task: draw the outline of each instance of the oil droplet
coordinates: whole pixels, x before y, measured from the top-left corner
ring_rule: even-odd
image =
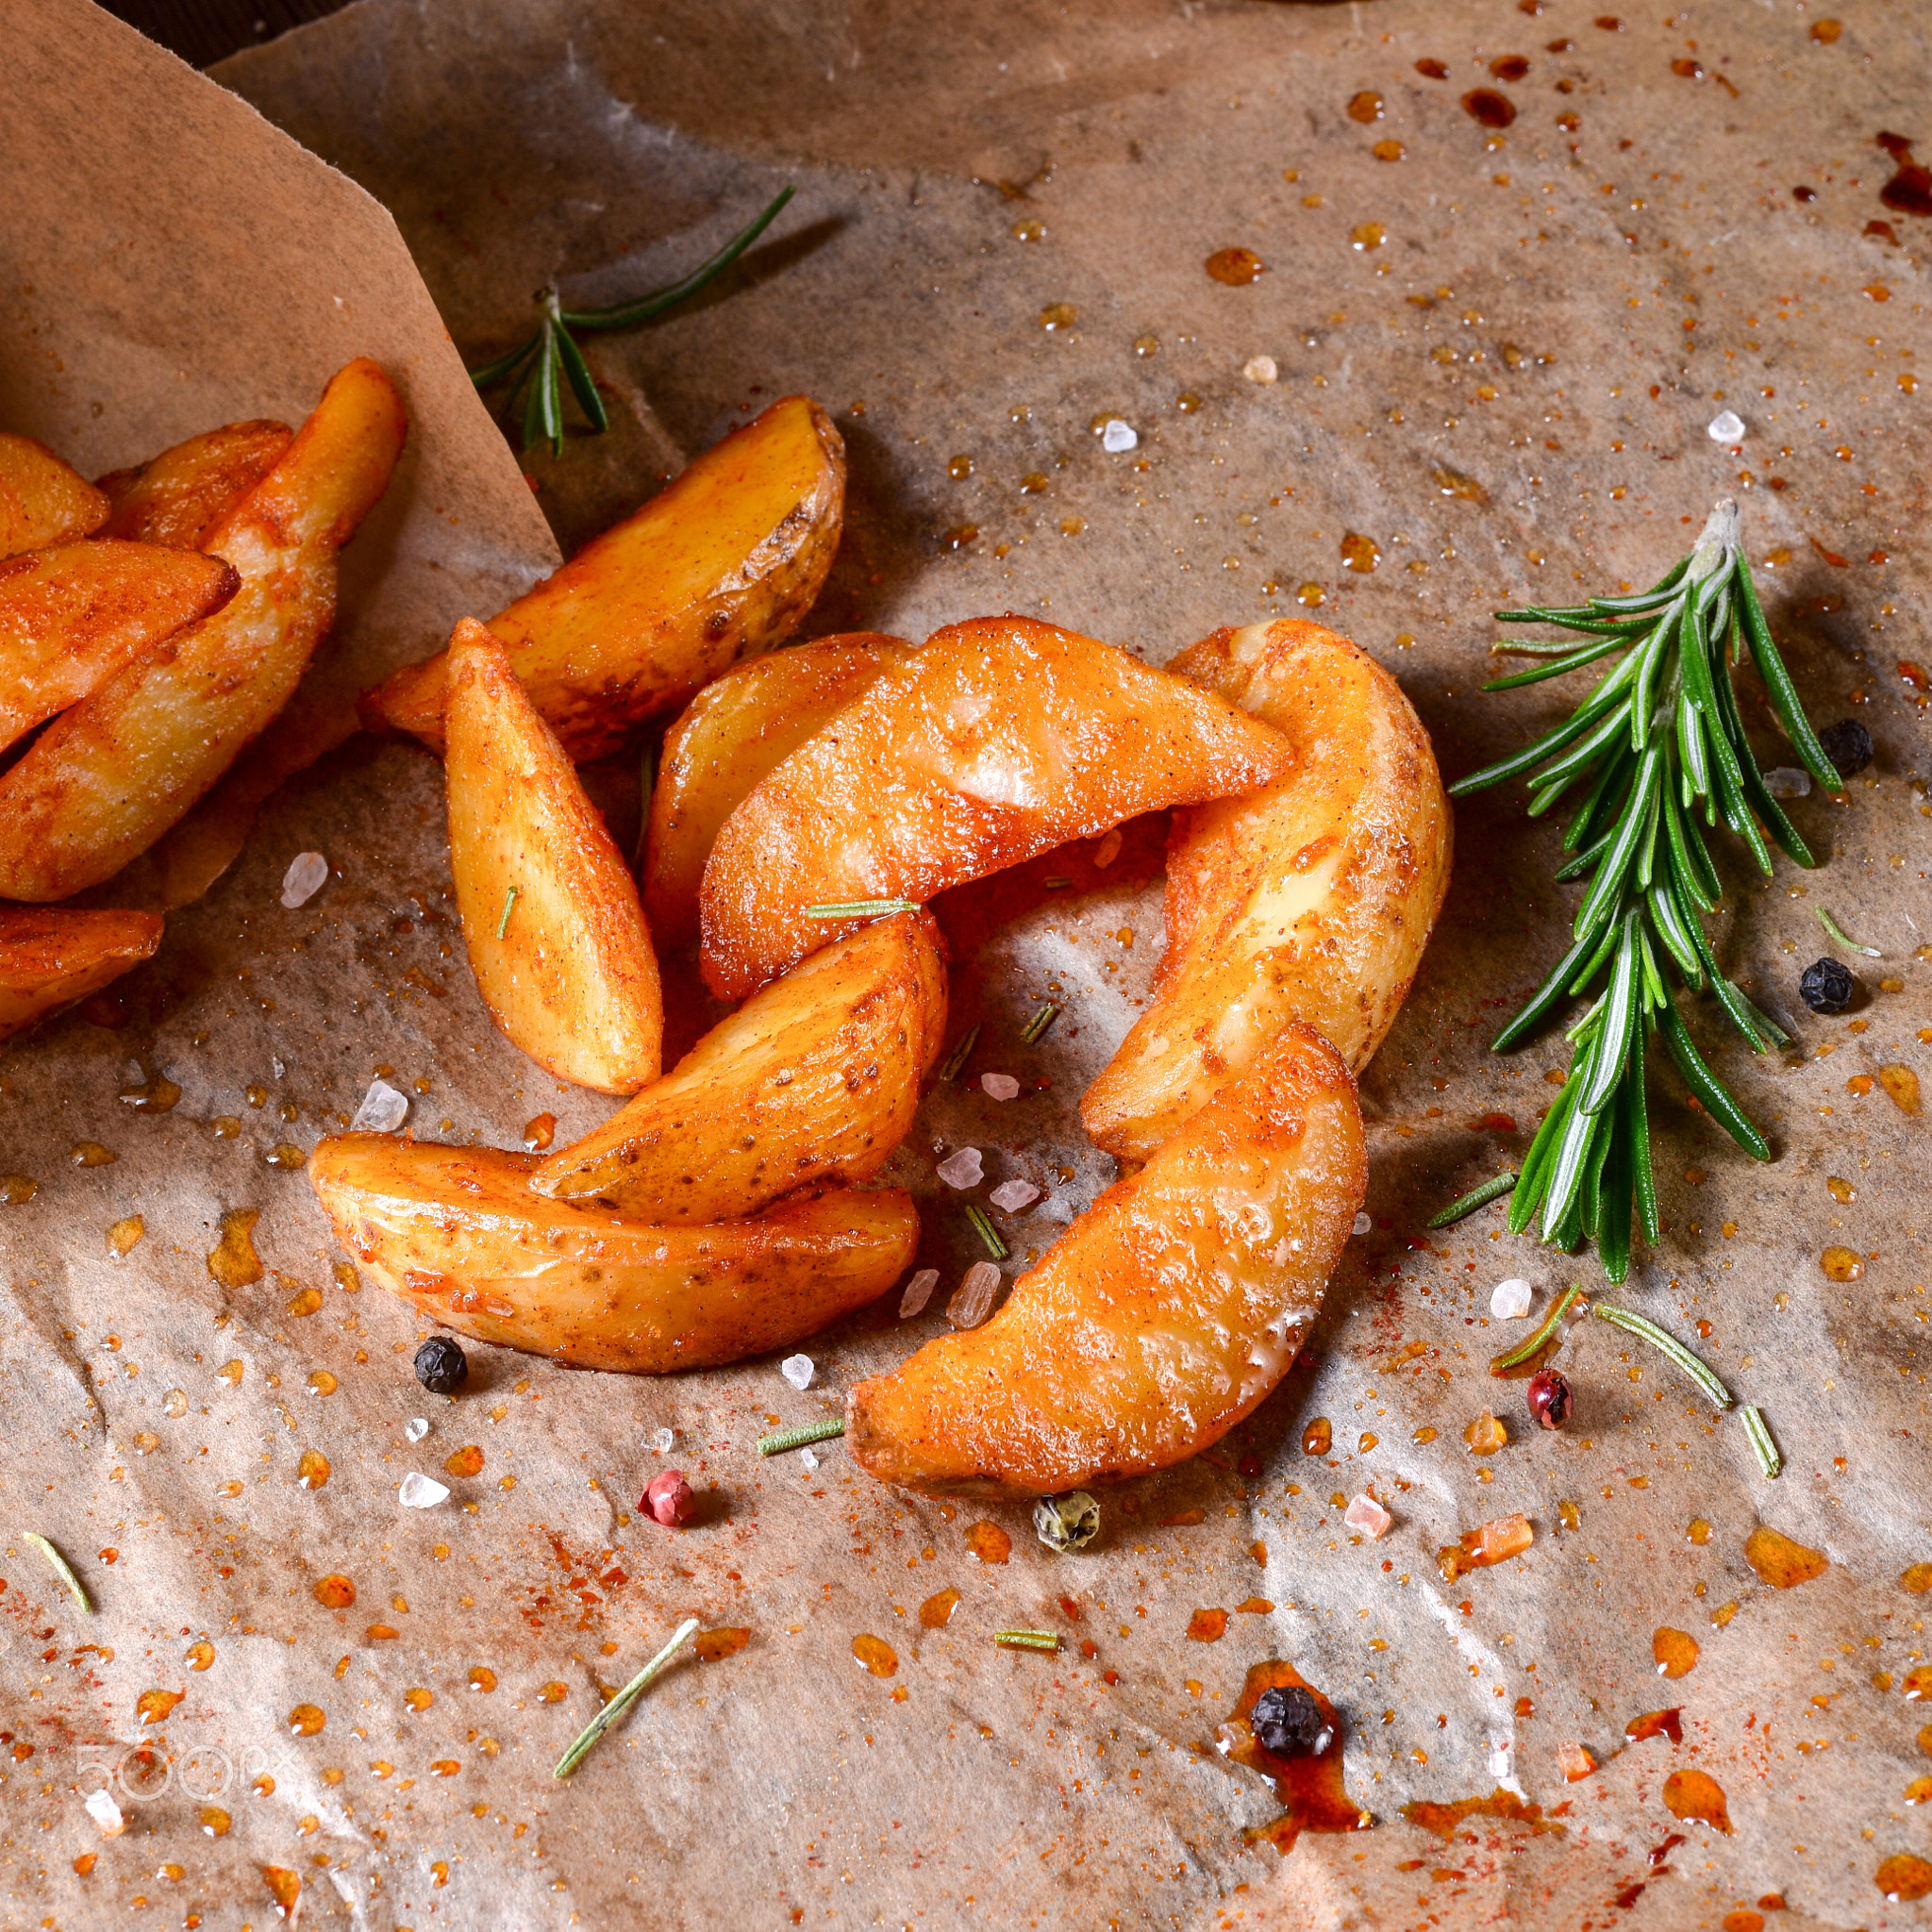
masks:
[[[143,1218],[137,1214],[115,1221],[107,1231],[107,1242],[109,1252],[118,1257],[125,1255],[142,1240],[144,1233]]]
[[[1762,1524],[1749,1535],[1743,1551],[1747,1561],[1762,1580],[1775,1588],[1786,1589],[1818,1578],[1830,1565],[1824,1555],[1799,1543]]]
[[[232,1498],[242,1493],[243,1486],[240,1481],[232,1479],[219,1486],[217,1493],[224,1496]]]
[[[171,1419],[179,1419],[187,1413],[188,1400],[185,1391],[179,1389],[173,1389],[167,1391],[163,1399],[163,1413]]]
[[[320,1707],[304,1702],[292,1707],[289,1714],[288,1723],[292,1735],[308,1737],[319,1734],[325,1727],[326,1721],[325,1715]]]
[[[1191,413],[1198,411],[1203,406],[1201,397],[1192,391],[1183,391],[1176,399],[1176,408],[1183,413]]]
[[[245,1372],[244,1365],[240,1359],[231,1359],[217,1371],[218,1376],[232,1387],[240,1386]]]
[[[1373,538],[1354,532],[1349,532],[1342,538],[1340,548],[1345,567],[1354,572],[1365,574],[1374,572],[1380,559],[1379,548]]]
[[[1574,1531],[1580,1527],[1580,1512],[1576,1504],[1573,1501],[1558,1501],[1557,1508],[1559,1523],[1563,1528]]]
[[[539,1701],[545,1703],[554,1703],[561,1701],[567,1693],[565,1686],[560,1681],[551,1680],[541,1686],[537,1693]]]
[[[989,1521],[982,1521],[970,1525],[965,1534],[966,1546],[983,1564],[1002,1565],[1008,1562],[1011,1548],[1011,1538],[1004,1529]]]
[[[929,1597],[920,1606],[919,1616],[921,1624],[924,1628],[935,1629],[943,1627],[948,1624],[960,1598],[960,1591],[950,1586]]]
[[[1826,1186],[1831,1197],[1840,1205],[1850,1205],[1857,1197],[1856,1188],[1849,1180],[1836,1175],[1827,1177]]]
[[[1834,1244],[1825,1248],[1819,1258],[1822,1271],[1833,1282],[1847,1283],[1861,1278],[1864,1267],[1863,1259],[1855,1251],[1840,1245]]]
[[[427,1688],[408,1688],[404,1693],[404,1702],[410,1711],[419,1713],[430,1707],[434,1702],[434,1695]]]
[[[1492,1412],[1486,1409],[1464,1429],[1463,1439],[1471,1453],[1477,1456],[1492,1455],[1508,1442],[1507,1428]]]
[[[1914,1806],[1932,1800],[1932,1776],[1921,1776],[1909,1781],[1904,1790],[1905,1803]]]
[[[484,1454],[479,1445],[470,1444],[456,1449],[444,1461],[445,1472],[459,1478],[475,1477],[484,1467]]]
[[[1363,1432],[1358,1439],[1357,1453],[1366,1454],[1378,1446],[1379,1438],[1374,1432]]]
[[[557,1121],[555,1114],[545,1110],[525,1124],[522,1136],[525,1150],[541,1152],[547,1149],[553,1144]]]
[[[331,1474],[331,1466],[327,1458],[319,1451],[311,1448],[304,1451],[298,1462],[298,1474],[300,1486],[312,1491],[318,1490],[326,1484]]]
[[[1679,1678],[1689,1674],[1698,1661],[1699,1646],[1689,1633],[1667,1626],[1660,1626],[1653,1634],[1653,1654],[1658,1674],[1672,1679]]]
[[[222,1215],[219,1243],[207,1257],[208,1272],[221,1285],[236,1290],[262,1279],[264,1270],[252,1242],[252,1229],[260,1217],[258,1209],[230,1209]]]
[[[1633,1719],[1626,1724],[1625,1737],[1631,1742],[1642,1741],[1652,1737],[1662,1735],[1674,1743],[1682,1740],[1681,1706],[1642,1714]]]
[[[244,1090],[244,1100],[250,1108],[259,1109],[266,1105],[268,1094],[266,1088],[258,1083],[253,1083]]]
[[[237,1117],[225,1115],[213,1117],[210,1124],[214,1136],[219,1139],[238,1138],[241,1131],[241,1124]]]
[[[1471,91],[1463,95],[1461,104],[1466,111],[1481,125],[1493,129],[1507,128],[1516,117],[1516,108],[1506,96],[1494,90],[1484,88]]]
[[[1425,1444],[1437,1441],[1438,1431],[1431,1425],[1425,1425],[1414,1431],[1411,1441],[1419,1444]]]
[[[306,1164],[306,1158],[298,1147],[290,1142],[280,1142],[274,1147],[265,1158],[267,1165],[281,1170],[302,1169]]]
[[[138,1454],[143,1456],[150,1454],[159,1446],[159,1438],[152,1432],[143,1430],[137,1433],[134,1439],[134,1444]]]
[[[1915,1855],[1894,1854],[1882,1860],[1874,1874],[1874,1884],[1889,1899],[1895,1902],[1916,1901],[1932,1891],[1932,1864]]]
[[[976,541],[980,533],[978,525],[969,523],[949,527],[943,534],[941,541],[946,548],[955,551],[965,548]]]
[[[1351,246],[1357,252],[1367,252],[1379,248],[1386,239],[1386,227],[1380,223],[1367,222],[1356,225],[1350,232]]]
[[[1878,1073],[1878,1081],[1904,1114],[1914,1117],[1922,1112],[1922,1105],[1918,1076],[1912,1069],[1902,1064],[1883,1066]]]
[[[0,1205],[24,1205],[32,1200],[39,1191],[37,1181],[25,1175],[15,1174],[0,1176]]]
[[[1688,1527],[1688,1540],[1693,1544],[1701,1547],[1708,1544],[1711,1533],[1711,1524],[1707,1520],[1698,1517],[1691,1520]]]
[[[1191,1618],[1186,1634],[1190,1640],[1206,1642],[1218,1641],[1224,1635],[1228,1621],[1228,1612],[1223,1607],[1195,1608]]]
[[[325,1607],[333,1609],[343,1609],[353,1606],[357,1600],[357,1591],[352,1580],[341,1574],[330,1574],[317,1580],[312,1590],[315,1600]]]
[[[1384,104],[1382,96],[1374,90],[1364,90],[1356,93],[1347,104],[1346,111],[1350,119],[1361,125],[1370,125],[1383,117]]]
[[[258,1797],[266,1797],[274,1794],[276,1787],[273,1775],[264,1773],[258,1775],[251,1783],[251,1790]]]
[[[875,1636],[861,1633],[852,1640],[852,1654],[864,1669],[875,1676],[885,1678],[895,1674],[898,1667],[897,1655],[891,1645]]]
[[[460,1761],[453,1758],[432,1760],[431,1771],[433,1775],[444,1777],[456,1775],[460,1772]]]
[[[1072,328],[1077,321],[1077,310],[1074,305],[1062,302],[1049,305],[1041,309],[1039,318],[1040,325],[1049,333]]]
[[[1226,286],[1243,286],[1253,283],[1265,270],[1265,265],[1259,256],[1250,249],[1235,246],[1217,251],[1207,258],[1204,266],[1209,277]]]
[[[495,1673],[487,1666],[477,1665],[469,1669],[467,1681],[472,1691],[483,1694],[492,1693],[496,1688],[498,1680]]]
[[[1920,1701],[1932,1694],[1932,1666],[1921,1664],[1906,1674],[1901,1684],[1902,1692],[1907,1701]]]
[[[1399,140],[1389,138],[1374,143],[1372,151],[1376,158],[1385,162],[1401,161],[1406,156],[1406,148]]]
[[[1044,224],[1036,218],[1027,218],[1016,223],[1011,231],[1014,237],[1022,242],[1030,242],[1041,239],[1044,233]]]
[[[325,1369],[311,1370],[307,1379],[306,1386],[310,1394],[325,1397],[335,1392],[339,1386],[338,1378],[330,1372]]]
[[[1308,581],[1300,585],[1295,592],[1297,602],[1305,608],[1319,608],[1325,602],[1325,591],[1318,582]]]
[[[86,1876],[92,1871],[97,1861],[97,1855],[92,1853],[85,1853],[76,1857],[73,1861],[73,1868],[80,1876]]]
[[[229,1812],[218,1807],[210,1806],[203,1808],[200,1813],[200,1823],[206,1835],[219,1838],[226,1835],[231,1827],[232,1821]]]
[[[1666,1807],[1678,1819],[1707,1824],[1729,1836],[1732,1828],[1728,1819],[1725,1795],[1721,1786],[1708,1774],[1694,1769],[1684,1769],[1673,1773],[1665,1781],[1662,1794]]]
[[[720,1660],[741,1650],[749,1641],[750,1631],[747,1627],[723,1627],[701,1633],[693,1641],[693,1650],[700,1659],[707,1662]]]
[[[1519,82],[1527,76],[1531,67],[1528,59],[1520,55],[1499,56],[1490,63],[1490,71],[1494,77],[1507,82]]]
[[[1332,1424],[1326,1417],[1318,1417],[1309,1423],[1304,1431],[1301,1443],[1303,1454],[1321,1458],[1328,1454],[1332,1445]]]
[[[970,477],[974,473],[974,462],[970,455],[961,453],[952,457],[947,465],[947,473],[954,480],[963,480]]]
[[[302,1890],[300,1876],[291,1869],[272,1865],[262,1867],[263,1877],[275,1903],[278,1916],[289,1919],[294,1913]]]
[[[1912,1565],[1900,1574],[1899,1582],[1906,1591],[1914,1594],[1925,1594],[1932,1587],[1932,1562],[1923,1562]]]
[[[1285,1858],[1303,1830],[1324,1833],[1365,1829],[1373,1821],[1347,1795],[1344,1777],[1342,1722],[1326,1697],[1284,1661],[1267,1660],[1249,1669],[1241,1692],[1221,1733],[1232,1760],[1271,1778],[1283,1815],[1266,1824],[1249,1828],[1242,1835],[1247,1843],[1271,1842]],[[1268,1753],[1254,1735],[1248,1718],[1267,1690],[1297,1688],[1308,1690],[1332,1736],[1323,1751],[1281,1759]]]
[[[1479,505],[1487,505],[1491,499],[1486,487],[1474,477],[1442,464],[1438,464],[1432,468],[1431,476],[1438,490],[1443,494],[1475,502]]]
[[[158,1075],[145,1083],[121,1088],[118,1097],[136,1110],[164,1113],[172,1109],[179,1101],[181,1091],[177,1083]]]
[[[1838,40],[1842,30],[1840,22],[1831,18],[1824,18],[1812,24],[1809,29],[1809,37],[1822,44],[1832,44]]]
[[[119,1158],[109,1149],[98,1141],[84,1141],[75,1144],[71,1149],[70,1158],[75,1166],[90,1168],[112,1164]]]
[[[147,1725],[163,1723],[184,1697],[185,1692],[175,1692],[159,1689],[151,1689],[142,1692],[137,1699],[136,1707],[142,1724]]]
[[[191,1670],[201,1672],[210,1668],[215,1659],[216,1653],[213,1645],[206,1640],[199,1640],[189,1646],[185,1657]]]

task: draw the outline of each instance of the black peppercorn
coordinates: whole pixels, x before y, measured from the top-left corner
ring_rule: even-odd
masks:
[[[425,1341],[413,1357],[413,1366],[419,1381],[430,1393],[452,1394],[465,1382],[469,1367],[465,1354],[460,1345],[451,1338],[437,1335]]]
[[[1322,1753],[1333,1740],[1333,1733],[1312,1693],[1303,1686],[1272,1687],[1260,1692],[1248,1720],[1256,1740],[1268,1754],[1279,1759]]]
[[[1869,730],[1857,720],[1843,720],[1819,732],[1819,742],[1840,777],[1849,777],[1862,772],[1872,763],[1874,748]]]
[[[1800,994],[1807,1007],[1818,1013],[1836,1014],[1844,1011],[1850,1003],[1857,984],[1854,974],[1840,962],[1831,958],[1822,958],[1804,971],[1800,982]]]
[[[1526,1391],[1527,1405],[1532,1415],[1543,1429],[1559,1429],[1568,1419],[1574,1407],[1573,1391],[1566,1378],[1558,1372],[1543,1368],[1529,1380]]]

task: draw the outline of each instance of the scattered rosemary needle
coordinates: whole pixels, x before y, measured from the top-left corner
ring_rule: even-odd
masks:
[[[1050,875],[1043,880],[1043,885],[1046,890],[1061,890],[1071,887],[1074,883],[1073,877],[1066,875]]]
[[[1747,1434],[1767,1479],[1775,1479],[1782,1472],[1782,1457],[1770,1433],[1768,1425],[1760,1409],[1754,1406],[1744,1406],[1740,1411]]]
[[[997,1648],[1019,1649],[1043,1653],[1057,1653],[1061,1645],[1058,1634],[1048,1631],[1023,1628],[995,1631],[993,1641]]]
[[[1049,1002],[1042,1005],[1029,1020],[1020,1035],[1024,1043],[1031,1044],[1037,1042],[1050,1027],[1058,1015],[1059,1008],[1054,1004]]]
[[[27,1532],[24,1540],[38,1549],[64,1584],[83,1612],[92,1613],[94,1607],[85,1588],[75,1573],[50,1541],[37,1532]]]
[[[1549,1344],[1568,1309],[1582,1294],[1580,1284],[1571,1283],[1553,1306],[1541,1325],[1526,1339],[1509,1349],[1493,1356],[1489,1368],[1493,1375],[1501,1375],[1529,1360]]]
[[[760,1457],[767,1457],[808,1446],[818,1441],[842,1436],[846,1432],[843,1417],[834,1417],[777,1432],[758,1439],[758,1447]]]
[[[804,908],[804,917],[814,920],[872,919],[920,910],[920,903],[901,898],[882,899],[814,904]]]
[[[1010,1251],[985,1210],[974,1204],[969,1204],[965,1209],[966,1216],[994,1261],[1007,1258]]]
[[[689,1618],[682,1622],[665,1646],[610,1700],[561,1757],[553,1770],[553,1778],[561,1779],[570,1774],[608,1730],[624,1716],[670,1661],[675,1653],[700,1627],[698,1619]]]
[[[1884,958],[1879,949],[1857,942],[1847,936],[1829,913],[1822,907],[1815,908],[1821,924],[1832,940],[1851,952],[1874,959]]]
[[[495,936],[498,941],[502,940],[505,936],[514,905],[520,894],[520,888],[513,886],[508,889]]]
[[[1692,1378],[1718,1407],[1727,1409],[1735,1406],[1735,1398],[1714,1372],[1679,1341],[1647,1319],[1621,1307],[1598,1302],[1592,1312],[1614,1325],[1651,1343]]]
[[[1519,1179],[1514,1171],[1496,1175],[1443,1208],[1424,1224],[1427,1228],[1433,1230],[1454,1224],[1497,1198],[1511,1191]]]
[[[967,1030],[941,1068],[938,1077],[940,1084],[948,1084],[958,1078],[981,1032],[981,1023],[975,1021]]]

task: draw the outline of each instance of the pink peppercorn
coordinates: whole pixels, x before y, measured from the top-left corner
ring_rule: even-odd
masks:
[[[668,1469],[653,1477],[640,1501],[640,1510],[665,1526],[682,1526],[694,1520],[696,1506],[695,1495],[680,1469]]]

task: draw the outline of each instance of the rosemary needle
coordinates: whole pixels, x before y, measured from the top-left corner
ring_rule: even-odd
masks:
[[[520,894],[520,888],[513,886],[508,889],[495,936],[498,941],[502,940],[505,936],[514,905]]]
[[[1048,1631],[1023,1628],[995,1631],[993,1641],[997,1647],[1008,1649],[1021,1649],[1042,1653],[1057,1653],[1061,1645],[1058,1634]]]
[[[612,1698],[559,1758],[552,1773],[556,1780],[569,1775],[603,1737],[625,1713],[668,1664],[675,1653],[700,1627],[698,1619],[689,1618],[681,1623],[667,1644]]]
[[[819,904],[804,908],[804,917],[814,920],[870,919],[920,910],[920,903],[899,897]]]
[[[1572,1283],[1564,1291],[1534,1333],[1515,1346],[1492,1357],[1490,1366],[1491,1374],[1501,1375],[1531,1359],[1550,1342],[1568,1309],[1582,1294],[1580,1284]]]
[[[1775,1479],[1781,1472],[1782,1459],[1760,1409],[1754,1406],[1745,1406],[1740,1411],[1749,1440],[1767,1479]]]
[[[24,1540],[38,1549],[59,1577],[83,1611],[91,1614],[94,1607],[84,1586],[70,1565],[47,1538],[36,1532],[27,1532]]]
[[[768,1457],[806,1446],[818,1441],[842,1436],[846,1432],[843,1417],[834,1417],[774,1433],[758,1440],[758,1448],[761,1457]]]
[[[1647,1319],[1624,1309],[1599,1302],[1592,1312],[1622,1329],[1648,1341],[1692,1378],[1719,1408],[1732,1408],[1736,1400],[1716,1374],[1679,1341]]]
[[[941,1084],[948,1084],[958,1078],[981,1032],[981,1023],[975,1021],[967,1030],[940,1070],[938,1077]]]
[[[1848,950],[1867,958],[1879,958],[1883,957],[1879,949],[1860,943],[1849,938],[1826,910],[1821,907],[1815,908],[1821,924],[1832,940]]]
[[[1495,1199],[1511,1191],[1517,1183],[1518,1175],[1512,1171],[1495,1176],[1446,1207],[1424,1224],[1431,1230],[1442,1228],[1460,1221]]]
[[[1010,1251],[985,1210],[974,1204],[969,1204],[965,1209],[966,1216],[992,1258],[998,1260],[1006,1258]]]
[[[1021,1034],[1022,1042],[1029,1044],[1036,1043],[1051,1026],[1059,1010],[1055,1004],[1049,1002],[1042,1005],[1029,1020]]]

